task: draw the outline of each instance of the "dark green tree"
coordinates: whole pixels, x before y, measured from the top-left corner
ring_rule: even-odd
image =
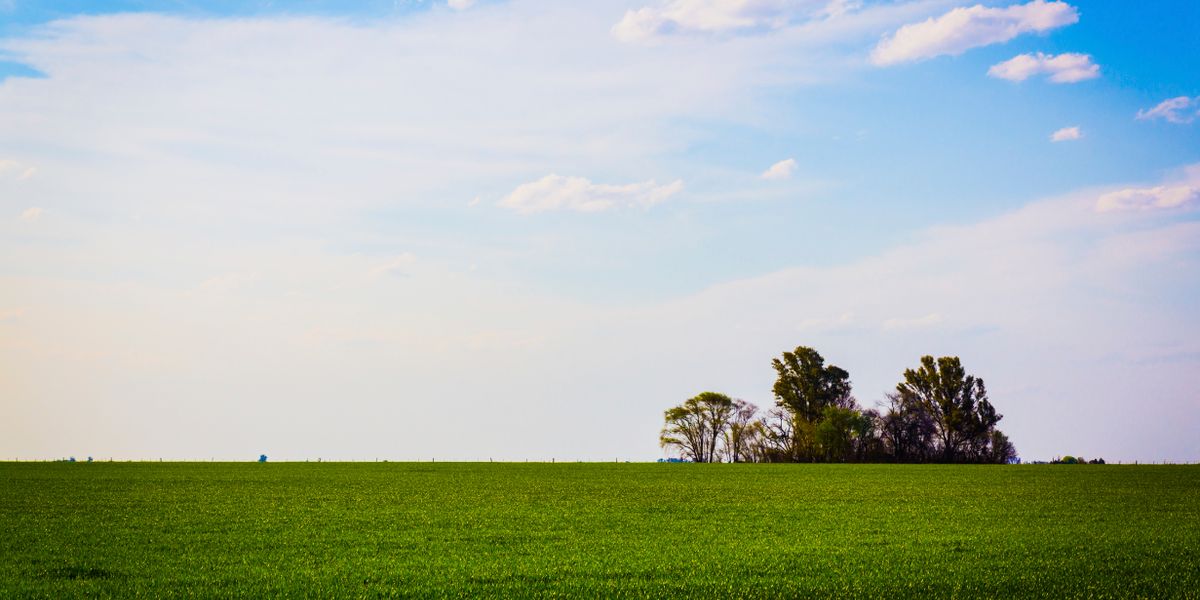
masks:
[[[830,462],[845,462],[853,458],[854,445],[861,415],[860,411],[832,406],[828,406],[824,409],[821,421],[815,427],[815,434],[820,450],[823,459]]]
[[[854,408],[848,372],[834,365],[826,365],[822,356],[814,348],[799,346],[792,352],[784,352],[781,358],[772,359],[772,365],[778,376],[772,389],[779,405],[786,407],[806,421],[812,423],[819,421],[825,408],[831,406],[846,408]]]
[[[772,365],[777,374],[773,390],[778,405],[788,411],[792,418],[788,425],[792,438],[788,444],[789,460],[798,461],[810,461],[822,458],[817,428],[824,416],[825,409],[831,407],[854,410],[857,406],[852,396],[848,372],[834,365],[826,365],[823,357],[814,348],[801,346],[790,352],[784,352],[781,358],[772,359]]]
[[[928,417],[933,426],[937,448],[938,459],[945,462],[990,462],[992,434],[996,424],[1001,418],[989,401],[983,380],[966,373],[958,357],[942,357],[935,360],[933,356],[923,356],[921,360],[921,367],[904,371],[904,381],[897,385],[898,401],[905,412],[922,414]]]
[[[936,429],[932,419],[917,405],[905,405],[898,393],[891,393],[886,395],[889,403],[886,411],[880,418],[880,427],[884,454],[892,461],[907,463],[926,462],[934,458]]]

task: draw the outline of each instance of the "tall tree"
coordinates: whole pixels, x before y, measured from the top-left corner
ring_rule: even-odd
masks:
[[[923,413],[929,417],[933,424],[941,460],[947,462],[974,461],[982,460],[986,454],[994,427],[1001,418],[989,401],[983,380],[966,373],[958,357],[943,357],[936,359],[928,355],[921,358],[921,367],[904,371],[904,381],[897,385],[899,401],[906,411]]]
[[[792,437],[790,444],[790,461],[816,460],[821,458],[820,442],[817,429],[828,407],[852,410],[858,408],[852,396],[848,372],[834,365],[826,365],[823,357],[812,347],[799,346],[792,352],[784,352],[781,358],[772,359],[772,365],[778,375],[773,390],[778,405],[790,412],[793,418],[789,427]]]
[[[698,462],[713,462],[718,459],[718,444],[725,435],[734,411],[734,401],[727,395],[714,392],[704,392],[687,400],[680,405],[665,411],[665,424],[660,436],[660,445],[665,448],[677,448],[683,457]]]

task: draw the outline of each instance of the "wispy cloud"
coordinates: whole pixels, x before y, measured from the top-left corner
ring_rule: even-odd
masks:
[[[938,17],[903,26],[890,36],[885,36],[872,51],[871,60],[875,65],[884,66],[923,60],[942,55],[958,55],[972,48],[1008,41],[1024,33],[1047,31],[1078,22],[1078,10],[1062,1],[1035,0],[1029,3],[1000,8],[992,8],[981,5],[954,9]]]
[[[373,279],[391,275],[401,275],[406,274],[407,269],[416,263],[417,259],[414,254],[406,252],[396,256],[389,260],[379,265],[372,268],[368,273],[369,277]]]
[[[34,221],[40,218],[44,211],[39,207],[29,207],[21,212],[20,219],[24,221]]]
[[[761,178],[769,180],[778,180],[787,179],[791,177],[797,166],[797,162],[791,158],[780,161],[772,165],[765,171],[761,174]]]
[[[662,4],[627,11],[622,19],[612,29],[613,35],[620,40],[630,42],[642,41],[661,36],[685,34],[715,34],[738,33],[778,29],[796,21],[818,17],[836,17],[857,9],[862,3],[851,0],[670,0]]]
[[[883,322],[882,327],[885,330],[908,330],[935,326],[943,322],[943,318],[941,314],[937,313],[932,313],[924,316],[904,318],[889,318]]]
[[[0,159],[0,179],[9,179],[17,181],[22,181],[32,178],[36,173],[37,169],[34,167],[15,160],[5,159]]]
[[[476,0],[447,0],[447,5],[451,8],[458,11],[466,10],[474,6]]]
[[[1090,55],[1077,53],[1065,53],[1057,55],[1050,55],[1039,52],[1035,54],[1022,54],[991,67],[988,71],[988,76],[1013,81],[1022,81],[1034,75],[1047,75],[1049,81],[1056,83],[1074,83],[1100,77],[1099,65],[1093,63]]]
[[[616,185],[594,183],[584,177],[570,177],[551,174],[533,182],[522,184],[499,202],[499,206],[521,213],[533,213],[557,210],[568,210],[580,212],[597,212],[619,207],[648,207],[663,201],[683,189],[683,181],[677,180],[668,184],[660,185],[653,181]]]
[[[1062,128],[1052,133],[1049,139],[1053,142],[1058,142],[1078,140],[1082,138],[1083,134],[1078,126],[1071,126]]]
[[[1194,99],[1185,95],[1165,100],[1150,109],[1139,110],[1135,118],[1139,120],[1149,120],[1162,119],[1172,123],[1183,124],[1191,123],[1200,112],[1200,96]],[[1192,109],[1197,109],[1194,113]]]
[[[1158,186],[1142,188],[1129,188],[1107,193],[1099,197],[1095,205],[1097,212],[1134,211],[1143,211],[1189,207],[1200,202],[1200,186],[1192,185],[1179,185],[1175,186]]]
[[[192,294],[226,294],[240,289],[259,280],[260,276],[257,272],[237,271],[213,276],[204,280],[192,290]]]
[[[839,315],[828,317],[812,317],[801,320],[796,329],[803,332],[827,332],[847,329],[855,325],[854,313],[850,312],[844,312]]]

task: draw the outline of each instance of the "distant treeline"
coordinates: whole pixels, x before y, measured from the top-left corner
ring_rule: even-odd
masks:
[[[1014,446],[996,426],[1002,417],[989,402],[983,380],[966,373],[958,357],[922,357],[918,368],[905,370],[902,380],[880,409],[862,409],[852,395],[848,371],[826,363],[817,350],[802,346],[771,361],[777,374],[773,390],[777,405],[762,415],[755,405],[717,392],[704,392],[665,412],[665,424],[660,437],[661,446],[683,459],[698,462],[808,462],[1009,463],[1018,461]]]

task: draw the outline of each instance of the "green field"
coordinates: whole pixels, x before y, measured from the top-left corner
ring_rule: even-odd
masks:
[[[0,463],[0,596],[368,596],[781,597],[814,596],[881,597],[1200,597],[1200,466],[993,466],[604,464],[250,463]]]

